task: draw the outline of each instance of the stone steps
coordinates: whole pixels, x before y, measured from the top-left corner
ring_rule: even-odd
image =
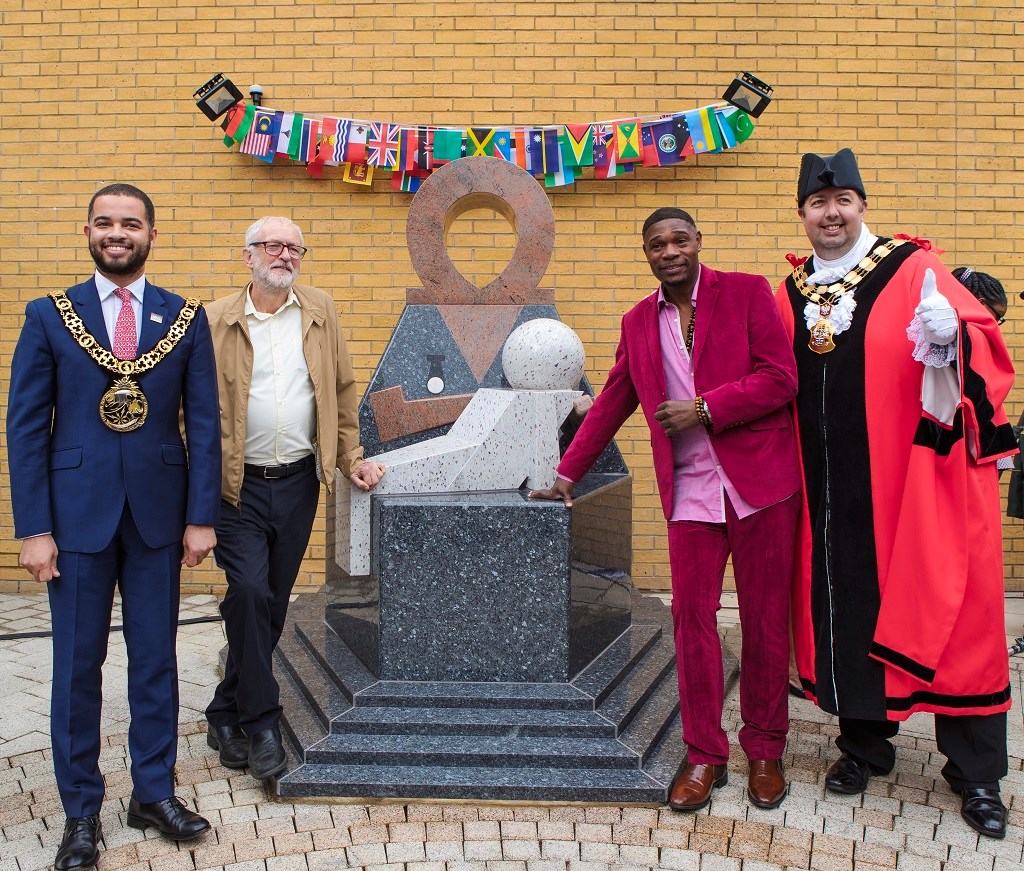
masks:
[[[633,625],[614,640],[570,683],[377,681],[322,620],[323,597],[292,609],[297,619],[287,627],[277,654],[276,670],[281,680],[290,769],[277,783],[280,796],[574,801],[661,802],[683,755],[674,651],[669,610],[662,602],[635,595]],[[736,660],[725,654],[727,688],[736,678]]]
[[[565,736],[616,737],[615,726],[585,710],[552,710],[509,708],[482,709],[360,706],[347,710],[331,723],[331,732],[340,736],[363,733],[383,734],[518,735],[524,737]]]
[[[363,765],[307,766],[288,773],[277,782],[278,794],[284,797],[310,797],[431,798],[529,801],[616,802],[661,803],[664,799],[666,786],[637,769],[562,769],[468,766],[379,766]]]
[[[504,768],[638,768],[638,755],[613,738],[545,737],[510,735],[394,734],[332,734],[305,752],[306,763],[312,765],[390,765],[422,767],[450,766]]]

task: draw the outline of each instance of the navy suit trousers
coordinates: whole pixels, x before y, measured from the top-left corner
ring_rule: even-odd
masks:
[[[129,746],[134,794],[144,804],[173,796],[177,740],[178,687],[175,643],[179,601],[181,542],[155,549],[143,543],[126,501],[120,524],[108,546],[96,553],[60,551],[57,564],[60,575],[48,584],[53,634],[53,678],[51,708],[51,733],[56,777],[63,806],[69,818],[99,813],[105,786],[99,767],[102,667],[106,657],[115,587],[120,590],[128,661],[128,697],[130,709]]]

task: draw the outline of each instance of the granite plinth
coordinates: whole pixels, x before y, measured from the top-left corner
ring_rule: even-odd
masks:
[[[401,494],[428,494],[488,492],[521,488],[543,489],[552,485],[559,457],[558,430],[580,394],[574,390],[502,390],[483,388],[476,392],[448,434],[373,456],[388,472],[371,492],[360,490],[340,479],[335,500],[338,522],[334,557],[351,576],[363,575],[370,570],[372,548],[371,543],[372,505],[380,505],[385,497]]]
[[[325,593],[300,595],[291,608],[284,641],[277,650],[275,668],[281,682],[290,768],[277,782],[277,793],[286,797],[416,798],[596,802],[663,802],[683,755],[670,610],[663,602],[631,592],[632,623],[572,681],[539,683],[376,680],[325,619]],[[737,678],[736,660],[726,652],[723,663],[727,687]]]
[[[372,496],[372,574],[363,577],[331,576],[328,583],[328,620],[370,671],[385,680],[444,680],[535,682],[569,681],[629,626],[630,601],[631,479],[623,474],[591,474],[577,487],[571,512],[558,503],[529,500],[527,490]]]

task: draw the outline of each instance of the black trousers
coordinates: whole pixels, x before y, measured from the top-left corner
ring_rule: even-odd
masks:
[[[935,715],[935,731],[938,750],[948,758],[941,774],[956,793],[965,788],[984,788],[998,791],[1000,778],[1006,775],[1008,769],[1007,748],[1007,714],[1003,713],[968,716]],[[835,741],[840,750],[869,764],[876,773],[889,773],[895,765],[895,749],[889,740],[898,733],[900,723],[893,721],[872,721],[839,717],[840,735]]]
[[[312,457],[305,468],[291,476],[268,480],[247,470],[242,484],[240,509],[222,501],[215,553],[216,563],[225,571],[228,588],[220,608],[228,641],[225,675],[205,713],[212,726],[238,725],[248,734],[275,727],[280,719],[279,686],[273,674],[273,653],[283,630],[291,592],[308,542],[318,505],[320,487]]]

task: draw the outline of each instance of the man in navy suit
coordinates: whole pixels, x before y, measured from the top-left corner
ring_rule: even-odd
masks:
[[[67,821],[54,866],[60,871],[95,865],[104,782],[99,769],[102,664],[106,655],[115,586],[120,590],[128,658],[129,744],[133,790],[126,822],[137,829],[155,826],[164,836],[180,841],[208,830],[209,822],[186,808],[174,794],[178,701],[175,645],[181,565],[197,566],[213,548],[219,512],[221,464],[216,370],[209,326],[202,307],[147,282],[143,269],[156,234],[153,201],[135,186],[115,183],[98,191],[90,202],[85,233],[97,272],[86,282],[29,303],[12,364],[7,430],[16,537],[22,540],[20,564],[48,588],[53,630],[53,676],[51,728],[55,773]],[[186,447],[179,428],[179,410],[183,411]]]

